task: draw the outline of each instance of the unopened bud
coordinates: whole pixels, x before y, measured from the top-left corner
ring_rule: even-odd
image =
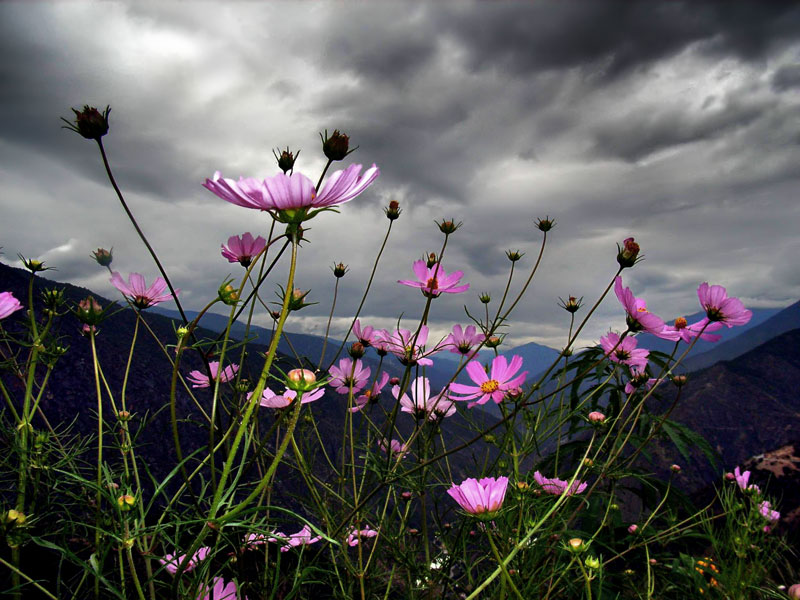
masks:
[[[122,410],[117,413],[117,417],[120,421],[124,422],[130,420],[131,414],[128,410]]]
[[[335,277],[340,278],[344,276],[348,269],[347,265],[341,263],[335,263],[332,269]]]
[[[567,549],[571,552],[577,554],[583,553],[587,548],[588,546],[584,540],[576,537],[577,538],[571,538],[567,543]]]
[[[97,264],[104,267],[108,267],[112,262],[113,258],[112,253],[114,249],[108,250],[101,248],[99,248],[95,251],[93,251],[92,255]]]
[[[320,133],[323,145],[323,152],[328,159],[334,161],[343,160],[348,154],[354,150],[349,150],[349,136],[341,133],[337,128],[328,138],[327,129],[324,136]]]
[[[365,349],[363,344],[359,342],[354,342],[350,347],[348,351],[349,355],[353,358],[358,359],[364,356],[365,352]]]
[[[438,226],[441,232],[447,235],[454,233],[457,229],[461,227],[463,223],[462,222],[456,223],[451,219],[444,219],[440,222],[435,222]]]
[[[399,208],[399,202],[395,200],[390,200],[388,207],[384,208],[384,211],[388,219],[392,220],[396,220],[403,210]]]
[[[136,500],[134,496],[127,494],[118,497],[117,502],[119,508],[123,511],[128,511],[132,509],[135,504]]]
[[[426,262],[426,266],[429,268],[433,268],[434,266],[437,262],[437,258],[435,253],[431,252],[427,257]]]
[[[413,494],[409,491],[405,491],[401,493],[401,498],[406,501],[411,500],[413,496]]]
[[[235,306],[240,298],[239,291],[233,287],[230,281],[227,281],[222,284],[218,290],[219,299],[226,305],[231,306]]]
[[[26,516],[22,511],[18,511],[14,509],[7,510],[5,517],[5,521],[8,523],[12,523],[16,525],[21,526],[25,524],[26,520]]]
[[[286,150],[281,151],[279,155],[277,150],[273,150],[273,154],[277,161],[279,168],[285,173],[293,169],[296,160],[299,155],[300,151],[298,151],[296,156],[291,152],[287,146]]]
[[[316,382],[316,376],[313,371],[306,369],[292,369],[287,375],[287,388],[297,391],[308,391],[309,389],[313,389]]]
[[[530,487],[528,483],[524,481],[519,481],[515,484],[520,492],[524,492],[528,491]]]
[[[497,336],[491,336],[485,340],[484,345],[488,348],[495,348],[499,346],[502,342],[502,338]]]
[[[639,245],[633,240],[635,239],[631,237],[624,239],[622,248],[618,244],[618,252],[617,261],[620,266],[624,268],[631,267],[637,262],[640,249]]]
[[[63,118],[61,119],[67,124],[66,128],[76,132],[87,139],[99,140],[107,133],[109,128],[108,117],[111,108],[107,106],[103,114],[96,108],[85,105],[83,110],[72,109],[76,117],[74,123],[70,122]]]
[[[400,379],[397,377],[391,377],[388,383],[393,386],[401,384],[400,383]]]
[[[600,566],[600,562],[598,558],[593,556],[590,556],[585,559],[584,563],[586,567],[593,570],[597,570]]]
[[[672,381],[675,386],[680,387],[681,387],[687,383],[688,379],[686,375],[676,375],[672,377]]]
[[[80,322],[86,325],[95,325],[100,322],[103,315],[103,310],[99,303],[91,295],[79,302],[78,307],[75,313]]]
[[[578,299],[573,296],[568,296],[567,302],[560,298],[560,306],[568,312],[573,314],[579,310],[582,304],[583,298]]]
[[[671,471],[676,474],[680,473],[682,469],[680,465],[676,464],[672,464],[670,468]]]
[[[484,304],[488,304],[491,300],[491,296],[487,293],[482,293],[479,298],[480,302]]]
[[[597,411],[593,411],[588,414],[588,420],[593,423],[597,424],[601,424],[606,421],[606,416],[601,412]]]
[[[628,533],[632,535],[636,534],[638,530],[638,525],[636,524],[631,524],[627,529]]]
[[[541,231],[546,233],[552,229],[556,225],[555,221],[549,218],[549,216],[542,219],[537,219],[536,223],[536,227]]]
[[[518,250],[512,251],[507,249],[506,254],[507,258],[512,262],[515,262],[520,260],[524,254],[525,253],[522,253]]]

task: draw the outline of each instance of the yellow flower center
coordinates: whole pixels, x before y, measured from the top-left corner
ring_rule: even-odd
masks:
[[[682,329],[686,327],[688,323],[687,322],[686,318],[682,317],[680,317],[675,319],[675,323],[674,325],[676,329]]]
[[[434,290],[438,289],[438,283],[437,278],[433,277],[427,280],[426,287],[432,290]]]
[[[499,386],[500,385],[498,381],[492,379],[485,382],[480,385],[481,392],[485,394],[490,394],[498,390]]]

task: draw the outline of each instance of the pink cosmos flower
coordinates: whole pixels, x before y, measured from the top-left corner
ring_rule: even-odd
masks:
[[[413,269],[418,281],[404,280],[398,280],[398,283],[411,287],[415,287],[420,288],[422,292],[426,297],[435,298],[441,295],[441,293],[460,293],[469,290],[469,284],[457,285],[463,275],[463,271],[456,271],[448,275],[440,264],[436,264],[432,267],[427,267],[427,261],[423,260],[418,260],[413,263]]]
[[[474,325],[470,325],[463,329],[459,323],[453,327],[452,331],[445,340],[445,345],[450,345],[450,352],[463,355],[467,355],[471,352],[473,347],[481,343],[485,338],[485,334],[481,333],[477,333],[477,329]]]
[[[143,276],[137,273],[131,273],[129,277],[129,283],[126,283],[122,277],[118,272],[113,272],[110,280],[113,285],[128,298],[131,303],[141,310],[146,309],[162,302],[168,301],[173,298],[171,293],[163,293],[167,286],[166,280],[158,276],[148,289]],[[176,289],[175,294],[179,293],[181,289]]]
[[[403,458],[410,450],[410,449],[407,443],[403,443],[396,439],[392,439],[387,446],[386,441],[381,438],[377,442],[380,449],[385,453],[391,453],[396,458]]]
[[[164,558],[160,558],[159,561],[164,566],[166,570],[172,574],[176,574],[181,563],[186,559],[186,555],[180,555],[176,554],[167,554]],[[208,547],[200,547],[189,560],[184,572],[191,572],[199,563],[207,558],[211,549]]]
[[[752,317],[752,311],[745,309],[742,302],[737,298],[727,296],[726,288],[719,285],[710,286],[706,281],[699,286],[697,293],[701,305],[706,312],[708,321],[724,323],[729,328],[735,325],[743,325],[749,322]]]
[[[454,484],[447,492],[461,507],[466,512],[475,515],[479,515],[496,512],[500,509],[503,503],[508,483],[508,477],[503,476],[498,478],[483,478],[479,480],[468,478],[459,485]]]
[[[615,293],[620,302],[623,306],[627,314],[626,321],[630,329],[635,332],[643,330],[662,338],[674,341],[679,338],[676,334],[668,333],[664,333],[665,324],[663,320],[648,311],[644,300],[635,297],[630,289],[622,286],[622,279],[618,275],[615,280]]]
[[[351,412],[357,412],[363,409],[368,403],[376,403],[379,399],[381,391],[389,381],[390,377],[388,373],[384,371],[380,376],[373,384],[372,388],[355,398],[355,406],[350,408]]]
[[[22,307],[21,303],[15,298],[11,292],[2,292],[0,295],[0,319],[4,319],[14,312],[21,309]]]
[[[555,478],[545,478],[538,470],[534,474],[534,480],[542,489],[546,494],[559,495],[565,494],[569,496],[581,493],[585,490],[588,484],[575,480],[570,487],[568,481]]]
[[[254,239],[249,231],[240,236],[231,236],[228,240],[228,246],[221,245],[222,252],[221,253],[223,257],[227,258],[230,263],[238,262],[244,267],[249,267],[253,257],[259,254],[266,246],[266,241],[263,237],[259,236]]]
[[[379,337],[379,332],[374,330],[373,326],[367,326],[362,329],[359,319],[356,319],[353,326],[353,333],[358,341],[365,347],[370,347]]]
[[[385,342],[389,352],[395,355],[403,366],[429,366],[433,364],[433,361],[424,357],[438,352],[441,348],[438,345],[428,352],[425,347],[427,341],[429,330],[427,326],[423,325],[420,330],[416,340],[414,340],[414,332],[404,329],[399,329],[391,333],[386,330],[381,331],[382,342]]]
[[[655,378],[649,378],[648,374],[645,371],[645,367],[640,367],[639,365],[630,366],[630,379],[626,384],[624,390],[626,394],[632,394],[635,390],[649,391],[659,380]]]
[[[515,354],[509,365],[505,356],[500,355],[493,359],[491,370],[491,376],[488,375],[479,361],[470,361],[465,369],[476,386],[454,383],[450,384],[450,391],[464,396],[449,396],[454,400],[461,401],[479,398],[468,404],[468,409],[478,404],[483,405],[490,399],[499,404],[503,399],[506,393],[522,385],[528,373],[528,370],[516,376],[515,375],[523,365],[523,358]]]
[[[742,491],[755,491],[756,493],[760,493],[760,487],[754,484],[748,485],[751,472],[747,471],[741,472],[738,466],[734,469],[734,473],[733,473],[735,480]]]
[[[692,324],[688,324],[686,318],[680,317],[675,320],[673,327],[665,324],[664,334],[676,334],[678,338],[687,343],[691,343],[691,340],[699,336],[703,340],[711,342],[715,342],[720,340],[722,336],[711,333],[722,328],[723,324],[720,322],[711,322],[706,318]]]
[[[297,398],[297,391],[286,389],[282,395],[277,395],[268,388],[264,388],[259,404],[263,407],[279,409],[288,407]],[[324,395],[324,388],[319,388],[303,393],[301,403],[304,404],[316,401]],[[252,397],[252,392],[247,395],[248,400]]]
[[[418,377],[411,384],[410,388],[411,398],[405,393],[399,399],[402,412],[410,413],[419,420],[425,419],[436,421],[451,415],[456,411],[455,404],[448,396],[446,389],[431,398],[430,383],[428,377]],[[393,386],[392,391],[393,396],[397,399],[400,391],[400,386]]]
[[[370,538],[378,536],[378,531],[372,529],[368,527],[364,529],[359,530],[357,529],[353,529],[346,538],[346,542],[349,546],[353,547],[358,545],[361,538]]]
[[[773,523],[776,522],[780,519],[780,512],[771,508],[771,503],[767,501],[762,501],[759,506],[759,512],[764,518]]]
[[[351,385],[354,394],[363,389],[367,384],[371,371],[370,367],[364,367],[361,360],[357,360],[353,370],[353,360],[350,358],[342,358],[338,364],[330,367],[329,371],[332,377],[328,384],[334,388],[337,393],[344,395],[349,394]]]
[[[245,596],[240,598],[238,594],[238,589],[234,581],[226,583],[222,577],[213,577],[211,588],[203,587],[200,592],[196,600],[247,600]]]
[[[303,545],[309,545],[317,542],[321,540],[323,536],[313,536],[313,532],[307,524],[301,530],[288,536],[281,532],[277,531],[273,533],[273,537],[268,538],[267,541],[271,542],[284,543],[280,548],[281,552],[286,552],[295,547]]]
[[[211,379],[203,372],[196,370],[191,371],[186,378],[193,383],[192,388],[205,388],[209,387],[215,382],[218,375],[219,365],[218,361],[209,362],[209,369],[211,373]],[[219,374],[219,379],[222,383],[232,381],[240,366],[236,364],[231,364],[224,368],[221,374]]]
[[[274,210],[278,211],[328,207],[346,202],[356,197],[372,184],[379,174],[379,168],[374,164],[360,176],[362,165],[354,164],[343,170],[335,171],[326,181],[317,195],[312,179],[298,172],[293,172],[290,176],[283,173],[261,180],[254,178],[240,178],[238,182],[223,178],[217,171],[211,180],[207,179],[202,185],[224,200],[240,206],[262,210]]]
[[[647,364],[647,358],[649,351],[645,349],[637,349],[638,340],[634,337],[630,336],[623,338],[620,343],[620,335],[615,332],[610,332],[600,339],[600,344],[610,361],[630,366],[638,366],[644,368]]]

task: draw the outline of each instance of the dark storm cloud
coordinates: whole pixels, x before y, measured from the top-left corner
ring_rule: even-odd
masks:
[[[782,92],[800,87],[800,63],[796,64],[786,65],[778,69],[773,76],[772,85],[775,90]]]

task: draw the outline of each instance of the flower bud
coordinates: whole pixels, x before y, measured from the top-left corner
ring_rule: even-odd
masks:
[[[109,267],[112,262],[113,258],[112,253],[114,249],[108,250],[101,248],[99,248],[95,251],[93,251],[92,255],[97,264],[103,267]]]
[[[672,472],[676,474],[680,473],[682,469],[680,465],[676,464],[672,464],[670,468],[671,472]]]
[[[632,535],[636,534],[638,530],[638,525],[636,524],[631,524],[627,529],[628,533]]]
[[[735,479],[735,475],[731,472],[726,472],[725,475],[725,479],[729,481],[734,481]]]
[[[583,460],[583,465],[588,468],[592,467],[594,465],[594,461],[590,458],[589,459],[588,457]]]
[[[464,224],[462,222],[456,223],[451,219],[448,220],[444,219],[440,222],[435,222],[438,226],[441,232],[445,234],[445,235],[449,235],[455,232],[459,228]]]
[[[365,352],[365,349],[363,344],[359,342],[354,342],[350,347],[348,351],[349,355],[353,358],[358,359],[364,356]]]
[[[530,487],[528,483],[524,481],[519,481],[515,484],[520,492],[526,492]]]
[[[537,219],[535,224],[537,228],[541,231],[546,233],[552,229],[556,225],[555,221],[551,219],[548,216],[543,219]]]
[[[399,207],[399,202],[395,200],[390,200],[388,207],[384,208],[384,211],[388,219],[392,220],[396,220],[399,216],[402,211]]]
[[[320,135],[323,145],[323,152],[328,159],[332,161],[337,161],[342,160],[351,152],[356,149],[349,150],[349,136],[343,134],[336,128],[329,138],[326,129],[324,138],[321,132]]]
[[[564,301],[563,299],[559,298],[560,302],[559,306],[560,306],[568,312],[573,314],[579,310],[582,304],[583,297],[577,299],[573,296],[568,296],[568,300]]]
[[[800,599],[800,584],[794,584],[788,588],[787,593],[788,597],[794,599]]]
[[[409,491],[405,491],[401,493],[401,498],[406,501],[410,500],[413,496],[413,494]]]
[[[502,342],[502,338],[497,336],[491,336],[485,340],[484,345],[488,348],[495,348],[499,346]]]
[[[409,535],[414,536],[418,535],[419,534],[419,530],[415,528],[409,528],[408,531]]]
[[[435,253],[431,252],[432,253],[429,253],[426,259],[426,264],[427,268],[432,268],[436,265],[437,261],[437,258]]]
[[[129,411],[125,410],[121,410],[117,413],[117,417],[120,421],[124,422],[130,420],[131,414]]]
[[[639,245],[635,242],[633,237],[624,239],[622,248],[617,244],[618,252],[617,261],[620,266],[624,268],[631,267],[637,262],[640,249]]]
[[[507,257],[512,263],[520,260],[524,254],[525,253],[522,253],[518,250],[512,251],[507,249],[506,254]]]
[[[117,503],[120,509],[125,512],[131,510],[135,504],[136,500],[134,496],[127,494],[122,495],[117,498]]]
[[[335,277],[340,278],[344,276],[348,269],[347,265],[341,263],[335,263],[332,269]]]
[[[303,392],[316,388],[316,376],[313,371],[306,369],[292,369],[287,375],[286,387],[291,390]]]
[[[388,382],[391,386],[395,386],[400,384],[400,381],[399,377],[391,377]]]
[[[588,547],[588,545],[583,539],[575,537],[577,538],[571,538],[567,543],[567,549],[571,552],[575,554],[579,554],[584,552]]]
[[[590,556],[585,559],[584,563],[586,567],[593,570],[597,570],[600,566],[600,562],[598,558],[593,556]]]
[[[108,118],[111,109],[108,105],[102,114],[97,108],[85,105],[83,110],[71,109],[75,114],[76,118],[74,124],[66,119],[61,119],[67,124],[66,128],[76,132],[85,138],[99,141],[108,131],[109,127]]]
[[[681,387],[687,383],[688,379],[686,375],[673,375],[672,380],[673,384],[677,387]]]
[[[226,281],[218,288],[218,294],[219,298],[225,305],[232,306],[236,305],[240,298],[239,291],[232,286],[231,281]]]
[[[607,417],[601,412],[597,411],[593,411],[588,414],[588,419],[591,423],[600,424],[604,423]]]
[[[26,521],[26,517],[24,513],[15,509],[11,509],[6,512],[5,519],[6,523],[13,524],[19,526],[24,525]]]
[[[184,326],[181,326],[177,328],[176,333],[178,338],[181,339],[190,333],[188,327]]]
[[[652,559],[649,559],[649,563],[651,566],[655,566],[658,564],[658,560],[654,558],[650,558]]]
[[[273,154],[277,161],[279,168],[285,173],[293,169],[296,160],[299,155],[300,151],[298,151],[296,156],[291,152],[287,146],[286,150],[281,151],[279,155],[277,150],[273,150]]]
[[[102,319],[104,311],[98,302],[91,295],[79,302],[78,307],[75,314],[82,324],[92,326],[98,324]]]
[[[574,351],[570,348],[563,348],[560,355],[567,358],[572,356]]]
[[[488,304],[491,300],[491,296],[487,293],[482,293],[479,298],[480,302],[484,304]]]

